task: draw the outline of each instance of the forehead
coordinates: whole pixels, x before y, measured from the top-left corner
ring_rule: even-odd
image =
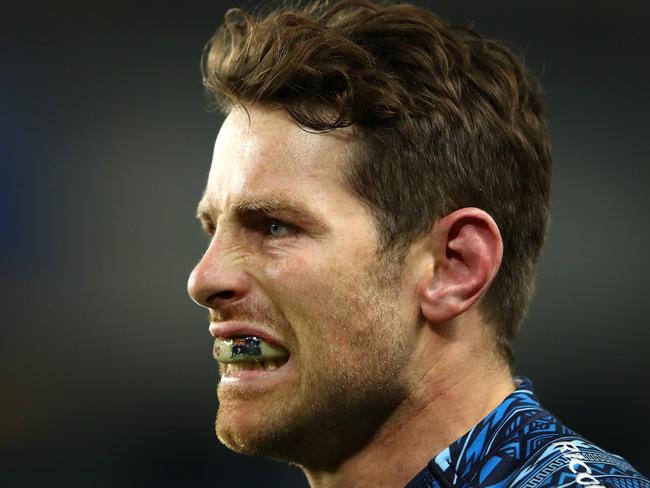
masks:
[[[352,198],[343,185],[342,174],[352,142],[351,134],[348,129],[316,134],[302,130],[284,111],[253,107],[246,110],[236,108],[231,111],[220,130],[215,145],[213,158],[203,203],[222,210],[243,198],[289,196],[293,199],[307,198],[312,201],[319,200],[323,204],[332,199]]]

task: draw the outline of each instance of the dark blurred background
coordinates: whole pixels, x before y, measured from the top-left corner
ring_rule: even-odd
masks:
[[[205,313],[190,301],[185,290],[187,275],[207,244],[193,217],[207,174],[220,117],[207,111],[198,66],[201,48],[234,2],[139,3],[113,1],[82,4],[61,2],[24,3],[2,11],[1,35],[0,304],[4,318],[0,334],[0,483],[4,486],[217,486],[245,475],[244,486],[306,486],[300,471],[268,461],[237,457],[218,444],[213,431],[217,374]],[[538,291],[518,344],[516,373],[532,378],[545,406],[580,434],[625,457],[647,476],[650,472],[649,355],[650,324],[647,319],[650,236],[647,144],[649,135],[648,3],[640,1],[447,1],[431,2],[434,10],[455,23],[472,24],[478,31],[512,45],[545,85],[547,116],[554,147],[553,222],[539,268]]]

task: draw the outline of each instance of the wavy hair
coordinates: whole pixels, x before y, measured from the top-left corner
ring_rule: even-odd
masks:
[[[539,84],[505,45],[486,39],[469,28],[451,25],[431,12],[409,4],[381,4],[366,0],[344,0],[336,2],[318,1],[303,5],[285,5],[263,15],[232,9],[227,12],[224,23],[206,45],[201,62],[204,84],[225,114],[235,105],[260,104],[282,108],[304,129],[324,132],[351,125],[357,141],[345,178],[348,186],[372,211],[381,241],[381,251],[403,257],[411,242],[427,233],[438,219],[461,207],[479,207],[492,215],[504,240],[504,259],[495,280],[479,304],[495,340],[496,352],[511,366],[513,362],[513,344],[533,291],[535,264],[545,236],[549,212],[551,158],[550,145],[541,108]]]

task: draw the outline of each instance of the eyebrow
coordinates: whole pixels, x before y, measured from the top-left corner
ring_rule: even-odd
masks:
[[[270,196],[266,197],[245,197],[232,205],[232,213],[239,219],[261,215],[270,215],[278,213],[286,214],[303,223],[321,230],[325,230],[329,227],[305,207],[301,204],[291,199]],[[218,212],[208,204],[205,197],[198,203],[197,214],[197,218],[202,221],[214,221],[218,215]]]

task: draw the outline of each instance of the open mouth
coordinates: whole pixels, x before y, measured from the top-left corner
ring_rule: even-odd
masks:
[[[272,344],[257,336],[245,335],[230,337],[216,337],[214,345],[213,354],[214,358],[225,366],[224,370],[224,374],[239,373],[246,371],[272,371],[277,369],[284,365],[289,359],[289,353],[282,347]]]
[[[269,360],[265,361],[255,361],[235,363],[226,364],[225,371],[226,374],[243,372],[244,371],[252,371],[257,370],[272,371],[279,368],[287,362],[287,360]]]

